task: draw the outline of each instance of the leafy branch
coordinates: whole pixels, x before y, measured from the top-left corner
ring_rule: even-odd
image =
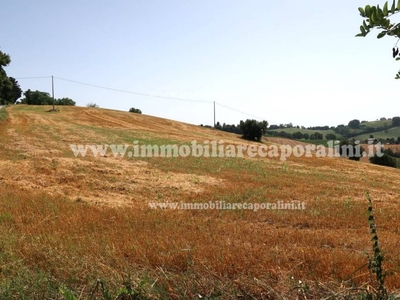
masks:
[[[367,36],[371,29],[375,28],[383,30],[377,36],[378,40],[386,35],[391,36],[400,37],[400,23],[391,23],[390,17],[400,12],[400,0],[398,0],[397,5],[395,0],[393,0],[390,10],[387,1],[381,9],[379,5],[375,6],[366,5],[365,8],[359,7],[358,9],[360,13],[361,17],[365,18],[365,19],[360,27],[360,33],[355,36],[357,37],[363,37]]]
[[[360,28],[360,33],[357,34],[356,37],[365,37],[375,28],[380,30],[377,36],[378,39],[382,38],[387,35],[388,36],[396,37],[400,40],[400,23],[395,23],[390,20],[392,16],[400,12],[400,0],[393,0],[392,4],[389,9],[389,4],[387,0],[381,9],[378,5],[374,6],[366,5],[365,8],[361,7],[358,8],[360,14],[364,19]],[[400,60],[400,55],[397,46],[398,40],[393,50],[393,56],[396,60]],[[400,79],[400,70],[396,75],[395,79]]]

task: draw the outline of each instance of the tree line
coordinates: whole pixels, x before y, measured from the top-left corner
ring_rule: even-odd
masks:
[[[248,119],[244,122],[242,119],[238,125],[231,124],[225,124],[221,125],[220,122],[217,122],[214,127],[215,129],[232,133],[241,134],[244,139],[260,141],[263,135],[265,135],[268,127],[268,122],[264,120],[265,121],[259,121],[252,119]],[[210,127],[209,125],[204,127]],[[199,126],[203,126],[202,124]]]
[[[317,132],[309,134],[310,133],[295,132],[291,133],[284,131],[274,131],[268,130],[266,133],[267,135],[286,138],[290,139],[303,140],[301,139],[308,140],[323,140],[324,138],[328,140],[336,140],[337,138],[335,134],[333,134],[329,133],[324,136],[324,134]]]
[[[32,91],[29,89],[23,93],[17,80],[13,77],[9,77],[4,69],[11,63],[10,55],[0,51],[0,105],[6,105],[16,103],[17,99],[19,103],[34,105],[70,105],[75,106],[76,102],[69,98],[65,98],[53,99],[48,93],[36,90],[37,91]],[[24,98],[20,99],[23,94]]]
[[[54,102],[53,99],[49,93],[36,90],[37,91],[32,91],[29,89],[23,93],[24,97],[24,98],[20,99],[22,104],[35,105],[64,105],[75,106],[76,102],[69,98],[64,98],[54,99]]]
[[[6,67],[11,63],[11,59],[9,55],[0,51],[0,105],[5,105],[13,103],[21,97],[22,91],[16,79],[12,77],[9,77],[4,69]]]
[[[371,133],[383,131],[386,131],[391,128],[396,127],[400,127],[400,117],[397,116],[389,119],[381,118],[380,121],[387,121],[383,125],[374,127],[366,125],[367,121],[360,121],[356,119],[352,120],[346,125],[339,125],[335,127],[323,126],[317,126],[305,128],[304,126],[293,126],[292,123],[286,124],[274,125],[268,126],[267,135],[294,139],[315,140],[320,140],[324,139],[329,140],[337,140],[337,135],[346,138],[351,138],[357,135],[370,134],[370,138],[374,138]],[[292,128],[315,130],[322,131],[309,134],[299,131],[290,133],[284,130],[278,131],[275,129],[290,129]],[[384,140],[386,143],[397,144],[400,142],[400,136],[398,139],[390,138]],[[322,133],[327,130],[332,130],[336,133]]]

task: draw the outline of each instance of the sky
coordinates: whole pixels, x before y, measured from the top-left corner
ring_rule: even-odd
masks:
[[[354,119],[373,121],[382,117],[400,116],[399,93],[400,81],[393,79],[400,66],[392,57],[392,49],[398,40],[388,37],[378,40],[374,31],[364,38],[355,37],[363,20],[358,11],[359,6],[382,4],[365,0],[305,1],[235,0],[89,0],[85,1],[13,0],[2,3],[0,10],[1,29],[0,34],[0,50],[10,55],[12,63],[4,69],[8,75],[17,79],[23,91],[30,89],[52,93],[51,76],[54,76],[55,98],[70,97],[81,107],[93,102],[104,108],[128,111],[131,107],[138,108],[145,114],[195,124],[213,125],[214,119],[214,101],[216,121],[233,125],[247,119],[267,120],[271,124],[288,124],[307,126],[336,126]]]

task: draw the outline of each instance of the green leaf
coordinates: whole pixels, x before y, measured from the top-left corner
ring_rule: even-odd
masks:
[[[397,7],[398,10],[400,10],[400,0],[398,0]]]
[[[396,5],[395,4],[395,0],[393,0],[393,3],[390,11],[392,15],[395,11]]]
[[[364,17],[365,17],[365,12],[363,8],[361,7],[358,8],[358,9],[360,13],[361,16]]]
[[[363,26],[360,26],[360,30],[363,35],[366,35],[366,32]]]
[[[377,38],[379,39],[385,36],[387,32],[388,31],[382,31],[382,32],[378,34]]]
[[[362,25],[367,33],[369,32],[369,27],[365,21],[364,19],[363,24],[364,25]]]
[[[385,2],[383,9],[383,16],[387,17],[388,15],[388,2]]]
[[[365,34],[360,33],[356,35],[354,36],[356,37],[365,37]]]
[[[365,9],[365,13],[368,18],[371,16],[371,7],[370,5],[366,5]],[[400,4],[400,0],[399,0],[398,7],[400,10],[399,6]]]
[[[370,22],[373,26],[374,23],[377,23],[375,22],[376,18],[375,14],[372,12],[371,13]]]
[[[400,60],[400,57],[398,57],[397,56],[396,61],[399,60]]]
[[[383,19],[384,15],[382,9],[379,8],[379,5],[377,5],[377,8],[375,13],[374,11],[374,16],[376,16],[376,20],[380,20]]]
[[[379,8],[379,5],[375,6],[377,7],[373,6],[371,8],[371,15],[374,14],[376,14],[377,8]]]

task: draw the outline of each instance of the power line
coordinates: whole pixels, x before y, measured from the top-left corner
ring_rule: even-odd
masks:
[[[267,119],[263,118],[250,114],[247,113],[236,109],[219,103],[217,101],[216,104],[218,104],[218,105],[227,109],[229,109],[236,112],[252,117],[260,120],[265,120]],[[277,123],[277,122],[270,120],[268,121],[270,122]]]
[[[55,76],[54,78],[74,83],[93,87],[109,90],[114,91],[131,94],[143,96],[159,98],[175,100],[184,101],[195,102],[210,103],[214,103],[220,106],[231,110],[242,114],[247,115],[260,120],[265,120],[264,118],[258,117],[244,112],[230,107],[219,103],[215,101],[201,100],[190,99],[184,98],[180,98],[164,96],[155,95],[137,92],[117,89],[103,86],[91,84],[77,81],[58,77]]]
[[[31,79],[40,79],[47,78],[51,78],[51,76],[38,76],[36,77],[21,77],[15,78],[16,80]]]
[[[242,111],[225,105],[217,102],[216,101],[202,100],[183,98],[172,97],[156,95],[145,93],[124,90],[118,89],[97,85],[82,82],[74,80],[58,77],[54,76],[57,79],[77,84],[98,88],[112,91],[130,94],[149,97],[157,98],[174,100],[190,102],[213,103],[214,103],[214,116],[215,114],[215,104],[225,108],[239,113],[245,115],[261,120],[265,120],[265,119]],[[37,76],[33,77],[24,77],[14,78],[18,80],[23,79],[45,79],[52,78],[53,76]],[[269,122],[279,123],[271,120]]]
[[[264,118],[261,118],[257,116],[252,115],[236,109],[234,108],[229,107],[225,105],[221,104],[217,102],[216,103],[216,104],[227,109],[229,109],[236,112],[249,116],[253,117],[254,118],[262,120]]]
[[[143,96],[166,99],[183,101],[196,102],[208,103],[212,103],[212,101],[200,100],[181,98],[155,95],[131,91],[122,90],[108,87],[91,84],[81,82],[73,80],[57,77],[55,76],[54,78],[74,83],[93,87],[109,90],[114,91],[131,94]]]

